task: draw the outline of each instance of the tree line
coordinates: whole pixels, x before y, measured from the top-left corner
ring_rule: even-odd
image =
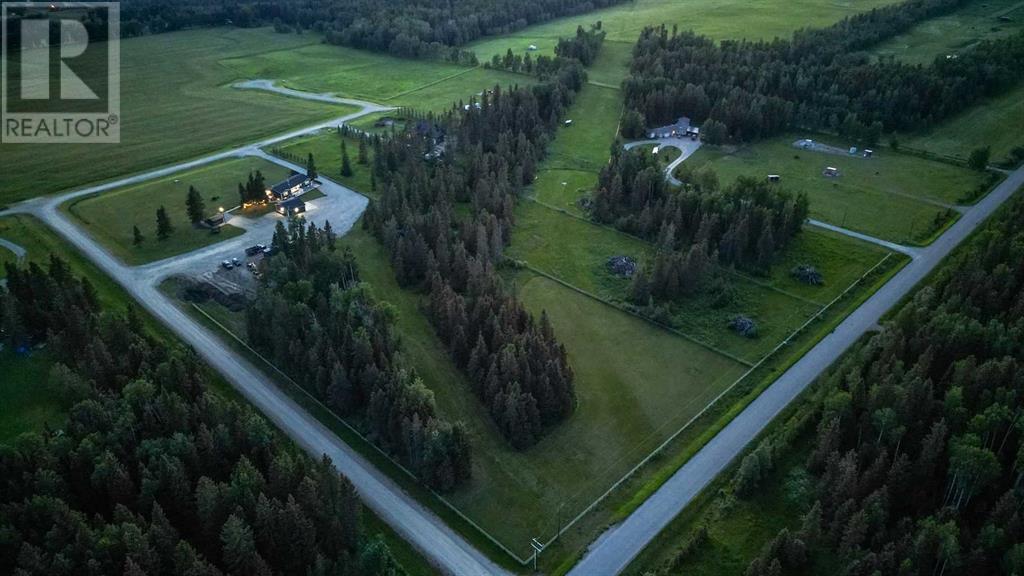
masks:
[[[299,574],[343,576],[405,574],[382,541],[360,530],[361,505],[350,482],[339,475],[327,458],[316,462],[282,440],[264,419],[251,408],[209,391],[210,374],[191,350],[152,337],[133,308],[121,313],[103,310],[89,281],[74,277],[65,261],[52,256],[47,269],[32,263],[25,269],[7,264],[7,290],[0,289],[0,322],[4,344],[19,352],[43,345],[55,362],[48,378],[70,407],[62,427],[26,434],[0,449],[0,572],[21,575],[92,574],[159,575],[247,575]]]
[[[630,77],[625,82],[626,103],[634,122],[639,116],[649,125],[667,124],[684,115],[699,123],[707,122],[725,137],[734,141],[747,141],[798,128],[829,131],[871,144],[885,132],[920,130],[955,114],[981,99],[997,95],[1016,85],[1024,74],[1024,32],[993,41],[986,40],[956,54],[939,56],[928,66],[906,64],[893,58],[876,58],[863,50],[907,30],[920,21],[959,8],[967,0],[913,0],[852,16],[828,28],[799,30],[791,39],[714,41],[708,37],[663,27],[643,29],[634,51]]]
[[[248,342],[333,411],[357,424],[371,441],[390,454],[432,488],[445,491],[469,480],[471,472],[471,454],[467,434],[461,423],[451,424],[438,416],[432,392],[426,388],[414,369],[403,362],[393,308],[375,299],[366,285],[360,283],[358,264],[350,250],[337,251],[334,233],[327,222],[322,228],[295,219],[287,229],[279,223],[271,244],[273,255],[265,260],[260,290],[246,310]]]
[[[324,34],[328,42],[402,57],[435,58],[475,65],[477,61],[475,53],[460,47],[485,36],[505,34],[553,19],[579,14],[619,4],[624,0],[532,0],[516,3],[493,0],[464,0],[457,2],[442,0],[329,0],[313,3],[302,0],[281,0],[273,2],[242,0],[235,2],[213,3],[203,0],[181,0],[174,2],[155,0],[125,0],[120,3],[122,36],[127,37],[173,31],[196,27],[232,25],[240,27],[273,26],[280,32],[298,32],[310,30]],[[99,32],[103,14],[86,10],[82,18]],[[16,24],[11,30],[21,29]]]
[[[811,449],[804,466],[809,479],[807,511],[798,529],[781,531],[750,565],[747,575],[809,574],[818,558],[830,558],[839,575],[1024,574],[1024,359],[1024,234],[1018,224],[1024,219],[1024,202],[1017,197],[944,264],[930,284],[917,292],[879,333],[853,351],[819,382],[813,403],[806,410],[813,428]],[[744,459],[735,480],[741,498],[753,494],[779,454],[790,448],[786,444],[760,447]]]
[[[564,349],[545,320],[535,322],[520,302],[502,286],[495,269],[510,238],[516,196],[524,185],[531,183],[547,142],[563,114],[585,81],[585,72],[577,59],[546,81],[528,88],[495,89],[483,95],[479,107],[455,108],[434,120],[434,129],[422,130],[422,122],[382,142],[373,160],[379,198],[370,201],[363,223],[388,249],[399,285],[430,292],[430,318],[457,365],[469,375],[474,390],[511,444],[519,449],[537,442],[545,429],[570,415],[575,406],[574,376]],[[446,150],[440,161],[426,162],[423,155],[435,147],[441,133]]]
[[[744,177],[723,188],[714,172],[707,168],[695,170],[684,162],[676,173],[682,185],[677,187],[668,182],[656,156],[639,149],[624,150],[618,145],[613,148],[611,160],[601,171],[590,214],[596,220],[655,243],[657,250],[653,263],[633,274],[629,299],[637,305],[647,305],[650,299],[667,300],[695,293],[716,264],[738,267],[756,272],[765,272],[799,231],[808,213],[808,199],[803,193],[793,195],[776,183]]]
[[[541,78],[548,78],[557,72],[559,68],[576,61],[588,67],[596,57],[605,36],[600,20],[585,30],[582,26],[578,26],[575,37],[559,39],[554,49],[555,57],[540,55],[534,58],[528,51],[525,55],[516,54],[510,47],[503,56],[494,53],[490,62],[483,63],[486,68],[502,69],[516,73],[534,74]]]

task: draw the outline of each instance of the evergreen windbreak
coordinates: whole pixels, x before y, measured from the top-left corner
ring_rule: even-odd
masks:
[[[556,74],[531,88],[495,88],[482,96],[480,106],[457,107],[440,118],[421,120],[404,133],[376,144],[374,175],[381,195],[370,202],[363,224],[380,239],[389,252],[400,285],[430,291],[429,316],[456,364],[469,375],[473,389],[510,443],[520,449],[538,442],[545,429],[569,416],[575,408],[574,374],[566,353],[544,316],[538,323],[504,287],[494,268],[503,261],[503,251],[510,239],[516,199],[522,188],[532,182],[548,141],[587,76],[578,60],[562,58]]]

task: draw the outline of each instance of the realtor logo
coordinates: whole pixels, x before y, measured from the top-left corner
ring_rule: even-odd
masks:
[[[120,99],[119,2],[2,2],[0,6],[0,24],[2,28],[2,94],[0,98],[0,143],[120,143]]]

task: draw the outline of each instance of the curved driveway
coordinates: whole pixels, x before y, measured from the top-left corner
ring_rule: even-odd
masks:
[[[591,547],[580,562],[569,572],[569,576],[610,576],[620,573],[664,527],[743,451],[746,446],[793,400],[864,334],[879,322],[882,316],[913,290],[946,256],[1019,188],[1024,184],[1024,166],[1014,171],[994,190],[976,205],[966,210],[960,220],[928,247],[920,249],[907,265],[772,384],[623,522],[608,529]]]

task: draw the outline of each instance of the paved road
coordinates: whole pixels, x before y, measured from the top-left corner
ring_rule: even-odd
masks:
[[[328,455],[340,472],[351,480],[365,504],[444,573],[464,576],[503,575],[507,573],[473,547],[429,510],[425,508],[277,388],[274,382],[205,327],[191,318],[158,290],[159,283],[170,274],[195,271],[196,267],[213,266],[228,253],[235,254],[244,245],[270,239],[275,216],[267,216],[269,223],[249,221],[253,229],[240,237],[182,256],[137,267],[126,266],[60,211],[59,206],[70,199],[152,179],[228,157],[255,155],[294,168],[291,164],[263,153],[258,148],[387,108],[367,103],[360,112],[246,146],[116,181],[55,196],[32,199],[13,206],[0,214],[23,213],[34,215],[59,233],[119,284],[146,309],[192,347],[254,405],[297,443],[315,456]],[[340,233],[347,231],[366,207],[366,199],[341,185],[321,177],[325,198],[311,201],[310,218],[319,221],[331,216],[332,225]]]
[[[1011,173],[1008,178],[978,204],[965,211],[961,219],[931,245],[918,251],[913,260],[787,371],[680,469],[670,479],[623,522],[610,528],[593,544],[580,562],[569,572],[569,576],[610,576],[620,573],[666,525],[724,469],[770,422],[783,409],[866,332],[878,323],[882,316],[908,294],[964,239],[1024,183],[1024,166]]]
[[[674,185],[680,185],[681,183],[673,174],[677,166],[687,159],[701,147],[701,141],[687,138],[670,137],[666,138],[644,140],[631,142],[624,144],[624,148],[628,150],[635,147],[650,144],[656,144],[675,148],[680,151],[680,156],[671,162],[665,169],[666,178]]]

